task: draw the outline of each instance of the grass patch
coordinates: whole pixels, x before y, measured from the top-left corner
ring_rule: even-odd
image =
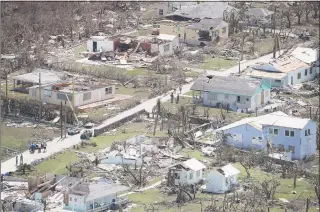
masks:
[[[160,181],[161,181],[162,177],[158,176],[159,177],[155,177],[151,180],[147,182],[147,186],[153,185],[154,184]]]
[[[57,174],[64,174],[68,173],[68,169],[67,171],[66,166],[73,162],[78,161],[79,159],[75,153],[71,151],[69,151],[56,155],[54,159],[45,160],[36,166],[34,167],[42,174],[48,173]]]
[[[141,28],[137,30],[138,37],[139,36],[145,36],[149,34],[150,34],[150,30],[149,29]]]
[[[87,43],[83,43],[85,44],[80,45],[76,47],[75,47],[74,51],[76,59],[77,58],[78,59],[82,58],[81,54],[79,53],[84,52],[88,51],[87,50]]]
[[[258,42],[256,42],[254,48],[254,49],[256,53],[257,51],[260,56],[268,54],[272,52],[273,52],[274,39],[272,38],[268,38],[261,40]]]
[[[7,90],[8,96],[8,98],[19,99],[23,100],[24,99],[29,99],[29,95],[28,94],[12,91],[13,87],[14,89],[13,82],[12,84],[8,78],[8,83],[7,87],[8,91]],[[2,90],[4,97],[6,94],[6,86],[5,82],[1,82],[1,92]],[[18,86],[19,85],[15,86],[18,87]]]
[[[133,70],[128,70],[127,73],[128,75],[133,76],[147,76],[149,75],[149,71],[145,68],[136,68]]]
[[[145,99],[149,97],[150,92],[148,87],[133,88],[121,86],[122,87],[118,87],[118,89],[116,91],[117,95],[118,94],[130,95],[136,98]]]
[[[203,69],[214,70],[225,69],[229,68],[233,66],[237,63],[237,61],[224,59],[222,58],[213,58],[210,56],[206,56],[205,58],[205,62],[199,67]]]
[[[7,147],[12,149],[25,150],[28,148],[32,141],[38,141],[36,140],[40,138],[43,139],[51,139],[55,137],[55,134],[53,130],[46,130],[45,128],[39,127],[34,128],[32,127],[21,127],[17,128],[13,127],[7,127],[5,122],[1,124],[2,134],[2,146]]]
[[[199,77],[200,73],[198,72],[192,71],[189,71],[185,72],[185,73],[187,77],[191,77],[195,78]]]
[[[193,90],[189,91],[183,95],[187,95],[192,96],[194,92],[194,96],[198,96],[199,97],[200,95],[200,91],[191,91]]]
[[[155,189],[149,189],[142,193],[136,193],[128,195],[129,200],[130,200],[136,203],[146,204],[148,203],[152,203],[160,199],[164,198],[164,197],[160,192],[159,190]]]
[[[293,178],[284,179],[280,178],[277,179],[280,181],[280,185],[277,189],[276,193],[275,198],[284,198],[290,201],[294,201],[298,197],[303,199],[310,198],[314,198],[315,196],[314,190],[314,186],[304,179],[302,180],[297,180],[296,184],[296,188],[293,188]],[[270,173],[263,172],[262,170],[256,169],[251,169],[250,171],[251,177],[260,182],[264,180],[265,179],[269,179],[275,176]],[[243,168],[241,164],[237,163],[233,165],[236,168],[241,172],[238,177],[238,179],[243,180],[246,175],[245,169]],[[296,191],[296,194],[292,194],[292,191]]]
[[[179,103],[177,105],[176,103],[172,103],[169,101],[162,103],[164,107],[172,113],[178,113],[179,111],[179,107],[182,105],[188,105],[193,104],[193,102],[192,97],[180,97]],[[225,110],[223,110],[224,114],[226,114],[227,119],[230,119],[230,121],[237,121],[245,117],[247,117],[250,115],[243,113],[238,113],[231,111],[230,110],[227,114]],[[209,117],[212,117],[221,116],[221,109],[219,108],[209,108]],[[204,108],[208,108],[201,105],[198,105],[195,110],[195,115],[202,116],[203,116],[204,112]]]
[[[183,155],[187,157],[194,158],[198,160],[204,160],[205,158],[199,150],[193,149],[185,148],[181,151],[182,155]]]

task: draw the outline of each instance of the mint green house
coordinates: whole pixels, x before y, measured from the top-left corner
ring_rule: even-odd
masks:
[[[267,84],[261,81],[257,80],[247,79],[236,77],[225,77],[215,76],[210,79],[204,76],[200,76],[190,89],[196,91],[200,91],[200,99],[203,105],[211,107],[219,107],[220,105],[227,106],[232,110],[236,111],[240,109],[244,111],[255,111],[255,109],[260,107],[268,103],[270,99],[270,93],[271,87]]]

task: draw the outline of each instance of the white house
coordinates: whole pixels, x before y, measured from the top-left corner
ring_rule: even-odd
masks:
[[[259,79],[273,87],[290,86],[298,84],[312,80],[316,77],[319,72],[319,50],[306,48],[297,47],[291,54],[275,60],[269,63],[264,63],[256,65],[248,69],[247,75],[252,78]]]
[[[105,158],[101,160],[101,164],[107,164],[124,165],[130,165],[141,166],[142,164],[142,160],[140,157],[136,156],[129,155],[125,153],[120,152],[116,150],[115,150],[113,151],[112,151],[108,154],[107,154]]]
[[[203,171],[206,167],[205,165],[194,158],[188,160],[181,163],[175,165],[169,168],[169,177],[168,181],[169,181],[175,185],[180,185],[178,184],[186,185],[190,185],[195,184],[202,180],[203,178]]]
[[[122,186],[114,183],[98,182],[97,183],[85,184],[79,184],[72,188],[70,192],[66,193],[64,199],[64,209],[80,212],[94,211],[98,212],[99,211],[104,211],[110,208],[112,204],[118,204],[125,200],[117,197],[117,193],[122,192],[128,189],[128,187]]]
[[[172,47],[174,51],[176,49],[179,48],[179,38],[177,36],[173,35],[163,34],[159,34],[157,37],[157,39],[171,42],[172,43]]]
[[[114,42],[113,40],[109,40],[106,36],[92,36],[87,42],[87,48],[89,52],[109,52],[114,51]]]
[[[207,177],[205,181],[206,181],[206,187],[205,191],[207,192],[214,193],[225,193],[229,191],[235,187],[236,186],[238,186],[237,178],[236,177],[240,172],[239,170],[234,167],[230,164],[227,165],[210,172]]]
[[[246,111],[253,111],[257,108],[268,103],[270,99],[270,86],[265,83],[258,80],[250,80],[237,77],[221,77],[216,76],[210,79],[201,75],[192,86],[190,90],[202,92],[200,98],[203,105],[213,107],[221,107],[220,106],[228,107],[232,110],[236,111],[240,109]]]
[[[39,92],[41,92],[41,101],[45,103],[51,104],[58,105],[65,102],[69,105],[69,100],[73,105],[74,107],[78,107],[89,104],[102,101],[113,98],[115,94],[115,85],[101,85],[94,82],[81,83],[79,82],[71,83],[73,82],[63,82],[59,83],[52,84],[42,85],[40,90],[38,85],[29,88],[29,97],[31,100],[35,100],[39,101]]]

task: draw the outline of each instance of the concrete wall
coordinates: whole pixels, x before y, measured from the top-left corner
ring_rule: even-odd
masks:
[[[216,93],[208,92],[204,92],[203,99],[203,104],[207,106],[214,107],[216,107],[218,103],[229,103],[230,105],[230,107],[234,105],[236,105],[237,108],[244,109],[251,109],[251,105],[252,97],[242,96],[240,96],[240,103],[237,102],[237,96],[239,96],[240,95],[226,94]],[[248,98],[248,102],[247,100]]]
[[[317,138],[317,134],[316,123],[312,121],[310,121],[301,131],[301,144],[300,159],[304,159],[306,156],[310,156],[316,154],[317,144],[316,145]],[[307,132],[309,128],[310,130],[310,135],[306,134],[308,135],[305,134],[307,129]]]
[[[101,40],[89,39],[87,42],[87,48],[89,52],[93,52],[93,43],[94,41],[97,42],[97,52],[99,52],[101,48],[103,52],[107,52],[114,51],[114,42],[112,40],[104,39],[106,40]]]
[[[315,78],[317,73],[316,72],[317,69],[314,66],[313,68],[301,69],[296,70],[288,73],[288,82],[286,82],[290,85],[293,85],[298,84],[312,80]],[[302,75],[301,76],[300,79],[298,79],[298,74]],[[291,80],[293,80],[293,84],[292,82]],[[311,69],[311,74],[310,72]]]
[[[173,53],[173,49],[172,42],[167,42],[169,43],[159,44],[158,48],[159,46],[159,54],[162,55],[172,55]],[[169,49],[165,49],[165,46],[169,47],[167,48]]]
[[[213,170],[215,171],[210,172],[207,177],[206,180],[206,191],[212,193],[224,193],[228,191],[232,188],[232,182],[236,182],[236,176],[231,176],[227,177],[218,172],[219,171]]]
[[[85,196],[82,196],[73,194],[69,194],[69,201],[68,206],[64,206],[65,209],[77,211],[85,211],[86,207],[85,202]]]
[[[113,84],[112,86],[108,86],[103,88],[98,89],[89,91],[75,92],[74,97],[74,106],[77,107],[88,104],[105,100],[109,99],[114,97],[115,93],[115,87]],[[41,89],[41,101],[47,103],[56,105],[60,105],[61,101],[64,103],[65,99],[61,99],[60,99],[59,95],[64,95],[64,98],[65,98],[65,93],[58,91],[52,90],[51,86],[48,86]],[[39,101],[39,88],[30,88],[29,91],[29,97],[30,99]],[[84,96],[86,93],[90,93],[91,91],[91,95],[90,99],[84,100]],[[112,93],[106,93],[106,88],[110,88],[111,87],[112,89]],[[68,97],[71,103],[72,101],[72,93],[68,93]],[[69,104],[68,102],[67,100],[67,104]]]
[[[112,195],[105,196],[103,197],[90,202],[86,202],[86,209],[89,210],[92,208],[91,205],[96,204],[100,204],[100,205],[104,204],[104,206],[107,206],[112,204],[112,200],[115,199],[117,202],[117,199],[116,194],[110,194]],[[97,209],[97,211],[101,211],[105,211],[106,208],[102,209],[100,206],[100,210],[99,209],[99,207],[98,207],[94,209]]]
[[[180,173],[180,179],[175,179],[175,183],[177,186],[180,182],[180,184],[185,184],[189,185],[198,183],[199,181],[203,179],[203,172],[204,171],[200,170],[200,174],[201,175],[197,176],[197,172],[191,171],[193,170],[188,170],[182,169],[181,171],[177,171],[174,173]],[[190,174],[192,174],[192,179],[190,179]]]
[[[199,40],[199,37],[196,31],[185,26],[180,26],[179,24],[175,25],[164,24],[160,24],[160,33],[162,34],[166,34],[173,35],[177,36],[180,41],[184,41],[184,39],[187,43],[190,39],[190,41],[194,41],[198,43],[199,43],[198,38]],[[186,34],[185,40],[184,38],[184,34]]]
[[[128,116],[124,117],[121,119],[112,123],[112,124],[97,128],[94,129],[94,136],[97,136],[103,134],[103,133],[115,128],[116,128],[120,126],[124,123],[125,123],[146,112],[145,111],[144,109],[141,110]]]

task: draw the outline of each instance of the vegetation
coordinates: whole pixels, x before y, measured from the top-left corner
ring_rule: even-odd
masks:
[[[211,56],[207,56],[205,57],[205,61],[200,67],[201,69],[214,70],[220,70],[227,69],[236,65],[237,63],[237,61],[224,59],[222,58],[212,58]]]

